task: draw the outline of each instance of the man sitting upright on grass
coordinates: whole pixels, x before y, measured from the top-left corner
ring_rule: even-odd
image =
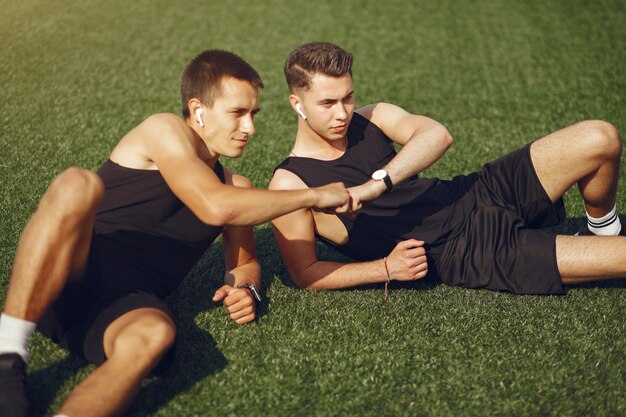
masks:
[[[358,215],[332,215],[301,209],[273,220],[276,241],[289,273],[298,286],[313,289],[335,289],[392,280],[408,281],[423,278],[429,270],[445,283],[464,287],[511,291],[518,294],[564,294],[566,284],[626,276],[626,240],[616,212],[616,193],[622,145],[618,132],[611,124],[601,121],[585,121],[555,132],[486,165],[478,172],[445,180],[417,176],[441,158],[453,141],[445,126],[427,117],[411,114],[395,105],[384,103],[371,104],[356,110],[351,70],[352,55],[336,45],[325,43],[310,43],[298,47],[289,55],[284,68],[292,107],[299,116],[297,134],[290,156],[278,166],[270,185],[272,190],[297,190],[341,180],[349,187],[354,210],[362,206]],[[589,227],[577,236],[556,235],[540,228],[556,225],[566,218],[561,196],[574,184],[578,185],[586,206]],[[316,257],[314,243],[316,237],[339,251],[362,262],[347,264],[321,261]],[[395,152],[393,143],[403,145],[399,153]]]
[[[240,57],[225,51],[204,51],[186,66],[181,83],[183,118],[170,114],[152,115],[122,138],[98,174],[73,167],[63,172],[53,181],[24,231],[18,246],[0,325],[0,416],[26,416],[27,403],[24,384],[29,338],[35,327],[58,344],[99,366],[74,389],[58,413],[74,417],[119,415],[130,405],[146,375],[164,369],[171,359],[175,337],[175,325],[163,299],[173,292],[209,245],[222,233],[226,267],[225,284],[214,293],[213,301],[222,302],[235,323],[245,324],[255,319],[255,300],[260,282],[260,269],[256,258],[252,226],[300,208],[348,210],[349,195],[342,184],[295,192],[253,190],[250,181],[223,168],[219,161],[220,156],[239,158],[255,130],[253,120],[258,110],[258,90],[263,84],[257,72]]]

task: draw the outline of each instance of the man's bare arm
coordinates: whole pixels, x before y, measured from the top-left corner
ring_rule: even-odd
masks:
[[[452,137],[446,128],[436,121],[427,117],[411,114],[399,107],[388,103],[377,103],[362,108],[356,111],[378,126],[391,140],[403,146],[396,156],[383,168],[387,171],[393,184],[397,184],[423,171],[432,165],[443,156],[452,143]],[[351,188],[350,191],[357,201],[368,201],[379,197],[386,189],[383,182],[370,180],[361,186]]]
[[[299,287],[318,290],[347,288],[362,285],[383,282],[387,280],[385,265],[382,259],[366,262],[345,263],[322,261],[318,260],[315,251],[315,225],[313,215],[309,209],[301,209],[272,220],[276,242],[288,271],[292,279]],[[387,258],[387,264],[392,280],[416,280],[424,277],[427,272],[427,265],[423,242],[413,240],[400,242]],[[293,189],[306,186],[295,175],[283,170],[278,170],[270,184],[270,189],[285,188]]]
[[[131,133],[140,136],[145,146],[146,155],[158,168],[170,188],[203,222],[213,225],[248,225],[264,223],[275,217],[303,207],[328,208],[336,208],[340,212],[348,210],[348,194],[343,184],[332,184],[314,189],[287,192],[249,189],[222,184],[217,176],[212,170],[199,156],[203,144],[179,117],[169,114],[159,114],[150,117]]]
[[[239,324],[249,323],[256,318],[256,302],[251,290],[239,287],[245,284],[253,284],[259,291],[261,287],[261,269],[256,257],[256,246],[252,226],[231,226],[225,228],[223,232],[223,250],[225,261],[224,285],[219,288],[211,299],[216,302],[223,302],[232,320]],[[244,188],[252,188],[252,184],[243,177],[226,172],[228,183]]]

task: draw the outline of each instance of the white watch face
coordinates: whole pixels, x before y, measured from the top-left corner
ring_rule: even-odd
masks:
[[[388,175],[386,171],[382,169],[375,171],[372,175],[372,179],[377,180],[382,180]]]

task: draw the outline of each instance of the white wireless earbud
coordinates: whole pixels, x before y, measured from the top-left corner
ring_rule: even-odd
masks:
[[[204,124],[201,115],[202,115],[202,111],[199,107],[195,112],[196,119],[202,128],[203,126],[204,128]]]
[[[296,104],[295,109],[298,114],[305,120],[307,119],[307,117],[302,110],[300,104]]]

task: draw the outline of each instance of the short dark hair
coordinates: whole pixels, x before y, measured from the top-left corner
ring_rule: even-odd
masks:
[[[300,46],[291,52],[285,63],[284,72],[288,86],[291,91],[302,89],[308,90],[311,85],[311,80],[314,75],[318,73],[328,76],[335,77],[340,77],[347,74],[352,75],[351,68],[353,59],[352,54],[338,46],[327,42],[312,42]]]
[[[183,117],[187,119],[190,115],[188,103],[192,98],[197,98],[210,107],[214,104],[215,99],[221,94],[221,83],[222,79],[229,77],[248,82],[258,89],[263,87],[263,83],[257,71],[241,57],[230,52],[219,50],[206,50],[198,55],[189,62],[182,73],[180,91]]]

